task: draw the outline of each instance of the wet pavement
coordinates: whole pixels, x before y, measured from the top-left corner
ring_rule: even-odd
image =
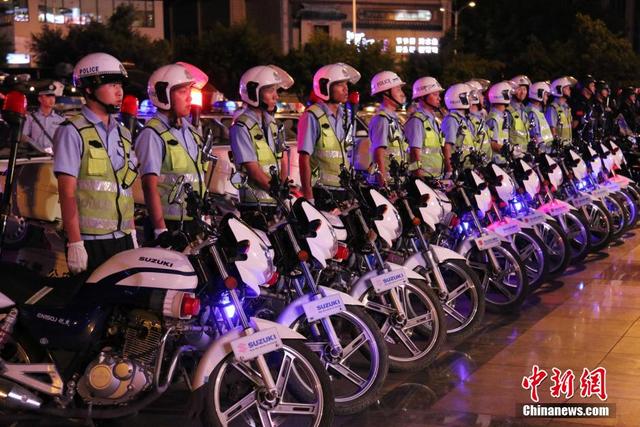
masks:
[[[572,267],[559,279],[545,284],[533,293],[519,312],[508,315],[487,314],[481,330],[474,336],[461,343],[450,342],[431,367],[419,373],[390,373],[381,399],[375,406],[358,415],[336,418],[334,425],[339,427],[387,425],[397,427],[440,426],[543,426],[604,425],[639,426],[640,421],[640,234],[637,230],[626,235],[624,244],[617,243],[603,252],[589,256],[584,265]],[[615,417],[583,419],[572,418],[538,419],[517,417],[517,404],[531,403],[530,392],[521,386],[523,377],[530,375],[534,364],[552,374],[552,368],[571,369],[576,375],[574,397],[552,398],[550,394],[550,377],[538,388],[541,403],[601,403],[598,397],[581,398],[579,378],[584,368],[606,367],[606,403],[615,404]],[[148,426],[199,426],[196,421],[185,419],[186,393],[174,391],[164,397],[136,417],[128,420],[125,425]]]

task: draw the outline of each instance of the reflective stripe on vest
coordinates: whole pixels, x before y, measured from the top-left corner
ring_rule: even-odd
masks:
[[[504,121],[504,114],[505,113],[493,110],[489,114],[489,118],[495,120],[497,129],[498,129],[497,135],[494,135],[495,131],[491,130],[491,140],[499,143],[500,144],[507,142],[509,138],[509,134],[507,129],[504,129],[505,122]],[[503,156],[498,153],[493,152],[493,160],[499,163],[504,163],[506,161]]]
[[[526,117],[524,117],[522,113],[517,110],[511,105],[506,108],[511,117],[511,125],[509,129],[509,136],[511,144],[518,145],[525,149],[529,141],[529,135],[527,131]]]
[[[553,135],[550,128],[548,123],[543,113],[537,109],[528,106],[528,110],[530,117],[533,117],[537,122],[538,126],[533,128],[536,133],[535,137],[539,140],[536,142],[541,142],[547,144],[551,143],[553,140]]]
[[[234,124],[246,127],[253,143],[259,166],[266,175],[270,177],[270,167],[275,166],[279,173],[278,157],[269,145],[267,137],[264,134],[262,127],[253,119],[246,114],[242,114],[235,119]],[[239,194],[241,202],[247,204],[254,204],[258,203],[265,204],[275,204],[276,202],[268,193],[260,188],[249,179],[248,185],[252,188],[248,189],[240,189]],[[275,142],[278,131],[275,121],[271,121],[269,125],[269,129]]]
[[[423,125],[424,133],[425,137],[422,143],[420,161],[420,165],[423,170],[433,176],[441,176],[444,171],[444,158],[442,152],[442,148],[444,144],[444,140],[439,125],[438,120],[434,118],[435,127],[426,115],[417,110],[412,116],[421,121]]]
[[[558,126],[557,130],[559,138],[565,141],[572,141],[572,132],[571,123],[572,119],[570,109],[567,107],[563,108],[563,106],[553,101],[548,107],[553,108],[554,112],[558,118]]]
[[[327,115],[324,111],[317,103],[309,107],[307,111],[315,117],[319,125],[319,137],[315,143],[314,151],[310,158],[310,162],[312,170],[312,185],[319,184],[332,187],[340,187],[340,167],[343,163],[345,167],[349,167],[349,163],[347,159],[347,155],[343,145],[339,139],[330,123]]]
[[[388,174],[391,155],[393,155],[399,161],[407,161],[407,154],[408,144],[407,144],[401,127],[398,121],[390,116],[385,110],[379,110],[378,115],[386,119],[388,123],[388,128],[387,154],[384,158],[385,168]]]
[[[77,179],[76,196],[81,234],[94,235],[108,234],[117,231],[127,232],[133,229],[134,203],[131,187],[138,173],[129,167],[129,157],[131,149],[131,144],[128,130],[118,124],[118,131],[123,149],[124,159],[123,167],[116,171],[114,169],[105,146],[100,137],[94,124],[88,121],[84,115],[79,114],[68,119],[69,123],[74,126],[79,133],[82,141],[83,147],[79,173]]]
[[[484,119],[471,115],[470,114],[469,121],[472,125],[472,135],[474,140],[473,145],[478,151],[483,152],[491,159],[492,153],[493,155],[490,143],[490,139],[486,128]]]
[[[205,191],[204,179],[207,165],[202,162],[202,139],[195,129],[188,127],[198,147],[197,160],[193,160],[186,149],[176,139],[171,133],[168,127],[159,118],[153,118],[144,126],[153,129],[162,140],[164,145],[164,157],[162,163],[160,176],[158,178],[158,191],[162,206],[164,219],[176,221],[181,220],[190,220],[194,219],[186,214],[186,208],[176,204],[170,205],[168,199],[175,184],[181,176],[185,177],[183,181],[191,183],[193,190],[202,197]]]

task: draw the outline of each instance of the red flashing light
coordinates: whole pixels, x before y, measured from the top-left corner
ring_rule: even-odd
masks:
[[[280,276],[278,271],[275,271],[271,277],[269,279],[266,284],[266,285],[270,286],[274,286],[278,281]]]
[[[180,317],[195,316],[200,312],[200,299],[194,296],[189,294],[185,294],[182,299],[181,304],[180,313]]]
[[[348,101],[350,104],[355,105],[359,104],[360,100],[360,95],[358,91],[354,91],[349,94]]]
[[[235,289],[237,286],[237,281],[234,277],[230,276],[229,276],[225,279],[224,280],[224,284],[227,289]]]
[[[192,106],[201,107],[202,107],[203,99],[202,92],[201,90],[194,87],[191,90],[191,100],[192,98],[191,104]]]
[[[4,100],[3,111],[10,111],[17,114],[22,115],[26,114],[27,105],[27,101],[26,96],[22,93],[18,91],[10,91],[6,96]]]
[[[349,249],[346,244],[340,243],[339,242],[338,247],[336,253],[334,257],[335,260],[342,261],[348,259],[350,255],[350,253]]]
[[[121,108],[121,113],[128,114],[132,116],[137,116],[138,113],[139,103],[138,99],[132,95],[126,95],[123,100]]]

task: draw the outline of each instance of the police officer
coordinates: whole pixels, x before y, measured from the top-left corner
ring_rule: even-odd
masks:
[[[553,98],[552,102],[548,104],[544,113],[554,138],[558,138],[565,142],[571,143],[572,139],[572,115],[570,106],[568,104],[568,100],[571,94],[571,87],[575,85],[576,81],[573,77],[568,76],[564,76],[554,80],[550,85]]]
[[[278,135],[278,126],[273,116],[276,111],[279,89],[287,89],[293,85],[293,79],[286,71],[274,65],[252,67],[241,76],[239,92],[242,100],[248,106],[235,118],[230,130],[230,141],[234,162],[238,169],[242,170],[247,174],[249,189],[240,189],[240,201],[244,208],[252,208],[258,204],[275,207],[276,202],[268,193],[271,178],[270,167],[276,167],[281,179],[288,179],[288,155],[284,141]]]
[[[422,77],[414,82],[412,90],[412,100],[417,103],[416,109],[411,115],[405,124],[404,128],[410,151],[409,155],[410,159],[409,170],[418,176],[430,175],[436,177],[441,177],[444,172],[444,158],[443,154],[444,140],[440,126],[440,121],[436,115],[440,107],[441,99],[440,95],[444,90],[436,79],[432,77]]]
[[[569,98],[569,103],[572,113],[572,128],[577,129],[581,124],[583,117],[591,110],[594,96],[596,89],[596,79],[591,75],[587,73],[580,81],[577,86],[578,91]]]
[[[449,87],[445,93],[445,105],[450,112],[443,119],[441,128],[444,138],[445,145],[443,149],[443,153],[445,169],[445,177],[451,176],[452,171],[452,167],[450,163],[452,148],[457,147],[474,147],[478,149],[486,150],[486,147],[482,147],[476,144],[472,131],[472,125],[467,116],[468,111],[470,107],[469,93],[473,89],[465,83],[458,83]]]
[[[544,107],[547,101],[550,90],[549,82],[544,81],[534,83],[529,87],[528,96],[529,102],[526,108],[527,117],[530,125],[530,136],[532,141],[544,152],[550,152],[553,135],[544,114]]]
[[[63,224],[67,240],[67,263],[71,274],[94,269],[116,253],[134,247],[134,240],[131,235],[134,225],[133,219],[134,205],[131,186],[137,175],[132,157],[129,131],[118,123],[115,114],[119,110],[123,96],[123,83],[127,78],[127,73],[121,63],[113,56],[103,53],[94,53],[86,56],[77,63],[73,72],[73,82],[82,92],[87,102],[81,113],[62,123],[54,135],[54,171],[57,177]]]
[[[191,111],[191,91],[193,87],[200,89],[209,81],[207,75],[192,64],[176,63],[163,66],[153,72],[148,81],[148,97],[158,110],[138,134],[135,146],[136,153],[139,160],[144,194],[150,220],[145,233],[146,240],[157,238],[166,231],[172,232],[179,228],[183,220],[186,232],[193,232],[195,224],[180,204],[172,204],[170,198],[178,179],[190,184],[196,193],[202,196],[206,189],[205,184],[206,165],[202,156],[202,137],[193,125],[187,119]]]
[[[632,86],[628,86],[623,88],[621,95],[619,112],[623,117],[626,123],[628,132],[632,134],[637,132],[639,127],[640,121],[639,112],[637,106],[637,101],[636,88]]]
[[[406,96],[402,89],[405,84],[397,74],[391,71],[382,71],[373,76],[371,83],[371,95],[377,98],[381,104],[369,123],[370,150],[372,161],[378,168],[377,176],[370,176],[370,183],[385,186],[389,178],[389,168],[391,155],[399,162],[408,162],[407,144],[402,127],[398,119],[397,112],[406,102]]]
[[[489,142],[486,127],[486,119],[488,114],[484,107],[484,93],[488,87],[482,82],[487,82],[487,85],[491,83],[487,80],[474,79],[466,83],[471,89],[468,94],[469,104],[468,119],[471,125],[471,130],[476,144],[482,146],[489,146]]]
[[[505,159],[500,153],[505,142],[509,142],[509,128],[508,117],[506,111],[507,107],[510,103],[513,92],[513,84],[509,81],[503,81],[492,85],[488,92],[488,96],[491,107],[486,123],[491,147],[493,151],[493,160],[497,163],[504,163]]]
[[[38,92],[39,109],[29,114],[28,113],[23,129],[22,139],[38,150],[47,154],[53,154],[53,137],[58,127],[65,119],[53,110],[57,96],[62,96],[63,90],[63,86],[61,82],[53,81],[48,84]]]
[[[603,135],[611,135],[613,128],[613,110],[610,105],[611,101],[610,96],[611,92],[610,87],[606,81],[602,80],[596,82],[596,90],[593,98],[592,107],[592,122],[596,127],[595,129]]]
[[[525,151],[529,142],[529,135],[524,102],[528,95],[528,90],[531,85],[530,79],[525,75],[518,75],[511,79],[514,90],[510,104],[506,107],[507,116],[509,121],[508,125],[509,131],[509,142],[515,146],[519,146],[521,150]]]
[[[336,63],[323,66],[314,74],[313,83],[313,94],[316,100],[305,112],[299,120],[297,138],[300,170],[301,188],[303,195],[310,200],[315,200],[313,188],[320,186],[330,191],[341,192],[339,176],[341,164],[350,169],[351,164],[346,142],[347,132],[350,128],[351,118],[345,110],[344,105],[348,99],[349,90],[348,85],[357,83],[361,77],[359,72],[349,65],[342,63]]]

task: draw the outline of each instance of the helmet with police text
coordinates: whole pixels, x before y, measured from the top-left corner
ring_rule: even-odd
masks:
[[[405,83],[395,72],[389,71],[383,71],[374,75],[371,81],[371,96],[376,95],[387,91],[393,88],[405,85]]]
[[[510,81],[503,81],[495,84],[491,86],[488,92],[488,99],[491,104],[509,104],[513,93],[514,88],[514,84]]]
[[[356,83],[360,80],[361,74],[356,69],[349,65],[344,63],[335,63],[333,64],[325,65],[316,71],[313,78],[313,90],[316,96],[321,100],[326,101],[330,101],[330,90],[332,84],[346,81],[352,84]]]
[[[532,83],[528,76],[524,75],[517,75],[510,80],[516,87],[521,86],[525,86],[529,87]]]
[[[206,85],[208,78],[205,73],[194,65],[182,62],[171,64],[163,66],[153,72],[149,79],[147,89],[149,98],[156,107],[162,110],[167,110],[171,109],[171,98],[170,94],[172,89],[188,85],[201,89]]]
[[[123,65],[120,61],[111,55],[104,53],[92,53],[80,59],[73,69],[73,84],[79,88],[94,88],[107,83],[124,83],[129,76]]]
[[[571,87],[577,83],[576,79],[570,76],[562,76],[552,81],[550,85],[551,89],[551,95],[556,97],[560,97],[565,96],[563,93],[563,88],[568,86]]]
[[[444,99],[446,107],[450,110],[455,109],[469,109],[470,103],[468,97],[468,93],[473,89],[465,83],[459,83],[451,86],[446,90]]]
[[[260,106],[260,89],[264,87],[275,86],[279,89],[288,89],[293,85],[294,80],[286,71],[279,67],[274,65],[266,65],[253,67],[246,71],[240,79],[239,92],[242,101],[251,106],[256,107]]]
[[[416,80],[413,85],[412,90],[412,99],[415,100],[417,99],[435,92],[440,92],[445,91],[436,79],[432,77],[423,77]]]
[[[536,82],[532,84],[529,88],[528,95],[529,99],[541,102],[544,102],[544,93],[550,94],[551,90],[550,85],[548,81],[539,81],[541,82]]]

